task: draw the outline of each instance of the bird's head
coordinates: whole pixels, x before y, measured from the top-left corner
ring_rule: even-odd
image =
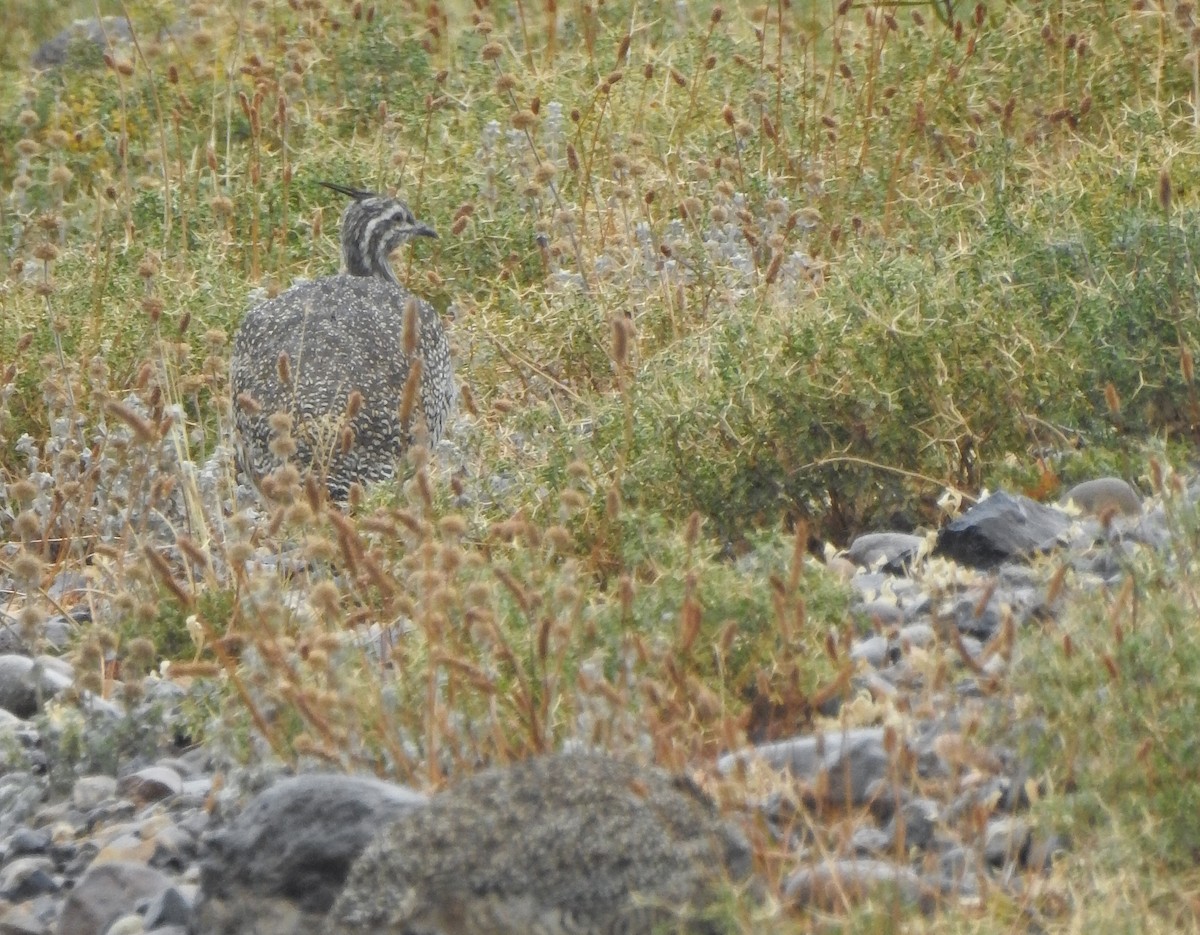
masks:
[[[341,235],[343,262],[347,274],[358,276],[381,276],[392,281],[397,282],[389,257],[395,249],[413,237],[437,237],[436,231],[417,221],[405,202],[388,196],[322,181],[321,185],[352,198],[341,218]]]

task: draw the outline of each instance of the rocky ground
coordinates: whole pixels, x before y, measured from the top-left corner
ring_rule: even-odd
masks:
[[[830,716],[842,705],[872,705],[885,699],[905,716],[877,726],[812,734],[728,752],[714,764],[694,764],[699,784],[741,791],[725,819],[735,829],[763,828],[794,855],[794,868],[775,894],[784,904],[832,906],[885,885],[916,912],[981,899],[988,891],[1035,888],[1068,842],[1038,830],[1023,815],[1038,790],[1014,751],[976,742],[971,728],[1007,701],[993,690],[1004,678],[1025,627],[1046,625],[1066,604],[1047,583],[1056,568],[1069,565],[1083,588],[1117,585],[1131,553],[1165,548],[1169,530],[1162,504],[1143,500],[1124,481],[1103,478],[1074,489],[1067,508],[1043,506],[1018,495],[996,493],[929,538],[889,532],[862,536],[825,565],[851,587],[861,636],[849,651],[858,664],[851,690],[828,703]],[[24,654],[15,635],[0,658],[0,935],[127,935],[139,932],[314,932],[341,891],[352,862],[382,826],[427,803],[421,793],[371,779],[316,773],[290,779],[266,757],[254,767],[237,764],[216,743],[193,744],[186,712],[208,688],[150,676],[137,702],[126,707],[76,691],[71,667],[54,656]],[[815,847],[809,822],[847,821],[845,851],[832,855]],[[67,617],[46,623],[47,639],[64,638],[72,622]],[[512,803],[501,796],[492,804],[501,811]]]

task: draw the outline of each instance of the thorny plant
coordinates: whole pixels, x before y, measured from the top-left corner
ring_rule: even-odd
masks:
[[[1046,496],[1072,471],[1130,470],[1129,445],[1148,431],[1195,438],[1194,191],[1200,86],[1194,6],[1184,3],[676,4],[436,3],[384,12],[364,3],[192,3],[180,22],[175,4],[130,4],[135,42],[105,51],[100,68],[27,75],[24,64],[36,0],[18,0],[1,10],[0,230],[11,262],[0,292],[0,428],[6,624],[35,649],[50,615],[72,621],[78,690],[132,698],[147,670],[223,681],[225,721],[248,720],[275,752],[435,785],[460,768],[582,740],[684,767],[745,742],[788,735],[820,722],[822,705],[851,691],[843,594],[806,562],[807,535],[839,539],[885,515],[927,520],[933,494],[1009,477]],[[401,190],[422,217],[447,219],[437,255],[402,276],[451,318],[466,413],[448,451],[414,452],[407,482],[336,511],[292,468],[279,473],[264,504],[237,492],[228,445],[227,339],[256,287],[270,293],[338,262],[315,177]],[[856,815],[811,816],[785,793],[797,834],[814,835],[823,854],[841,853]],[[887,704],[851,696],[842,722],[882,723]],[[777,884],[788,857],[763,830],[759,863]],[[896,790],[915,781],[896,734],[890,739]],[[964,775],[982,762],[968,735],[954,754]],[[1014,641],[1009,628],[984,653],[1008,662]],[[976,658],[966,669],[988,692],[1001,690]],[[1149,785],[1159,795],[1174,773],[1156,759]],[[946,686],[945,659],[929,654],[930,685]],[[1132,665],[1110,649],[1116,681]]]

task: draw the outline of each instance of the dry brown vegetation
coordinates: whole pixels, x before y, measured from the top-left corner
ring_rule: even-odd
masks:
[[[277,755],[437,785],[455,771],[580,740],[680,767],[710,764],[717,751],[813,728],[821,703],[849,688],[847,595],[808,555],[810,536],[840,543],[862,528],[937,522],[937,496],[1007,482],[1041,497],[1105,469],[1137,477],[1149,437],[1173,460],[1200,425],[1194,377],[1200,69],[1194,8],[1186,3],[661,3],[365,4],[361,2],[129,3],[100,11],[130,15],[137,38],[106,57],[82,44],[71,68],[32,76],[27,55],[70,17],[44,0],[10,0],[0,14],[0,226],[8,269],[0,285],[0,513],[10,532],[0,566],[11,586],[5,608],[32,639],[46,616],[87,605],[72,651],[85,690],[127,694],[166,659],[174,678],[219,680],[197,726],[262,737]],[[442,238],[403,257],[401,277],[449,318],[465,399],[448,448],[414,453],[405,482],[371,491],[342,513],[294,471],[278,477],[267,502],[238,501],[229,449],[228,339],[253,295],[336,267],[336,204],[315,179],[399,191]],[[1184,570],[1134,569],[1156,626],[1123,595],[1093,600],[1063,634],[1023,634],[1033,674],[1010,687],[1019,710],[1045,713],[1039,760],[1056,791],[1089,790],[1045,806],[1084,846],[1026,906],[1001,893],[930,923],[890,904],[835,917],[846,931],[1019,932],[1035,912],[1053,930],[1176,931],[1196,923],[1188,745],[1171,751],[1152,776],[1136,766],[1145,733],[1186,737],[1190,722],[1166,701],[1195,685],[1199,662],[1172,583]],[[1161,696],[1142,684],[1099,719],[1079,709],[1113,673],[1173,659]],[[840,724],[888,723],[894,712],[857,698]],[[762,838],[760,869],[776,882],[789,863]],[[811,827],[831,853],[846,827],[821,819]],[[1174,838],[1132,832],[1140,820],[1185,828]],[[1196,538],[1181,515],[1176,545],[1184,555]],[[780,919],[786,930],[809,931],[814,919]]]

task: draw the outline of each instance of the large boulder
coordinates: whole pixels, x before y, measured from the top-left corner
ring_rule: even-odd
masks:
[[[206,854],[201,864],[201,887],[191,927],[197,935],[301,935],[322,930],[319,925],[342,888],[351,865],[380,829],[405,813],[423,807],[427,799],[417,792],[372,778],[327,774],[312,774],[282,780],[259,794],[230,824],[205,837]]]
[[[328,935],[403,935],[436,932],[446,935],[525,935],[531,932],[623,932],[629,935],[649,935],[682,914],[690,920],[688,931],[718,931],[703,922],[704,908],[725,880],[746,878],[750,871],[750,849],[742,834],[719,818],[711,802],[689,781],[601,754],[571,753],[543,757],[478,773],[432,799],[427,808],[407,811],[366,850],[354,868],[325,928]]]

